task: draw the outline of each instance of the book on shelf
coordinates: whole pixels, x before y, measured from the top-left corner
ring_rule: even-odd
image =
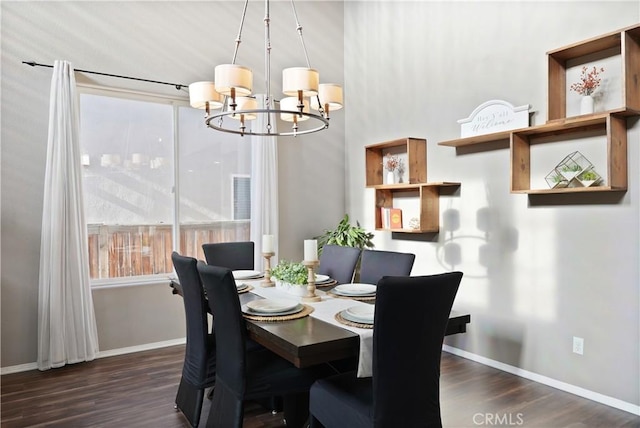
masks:
[[[387,229],[402,229],[402,213],[401,209],[385,207],[381,207],[381,222],[382,228]]]
[[[396,208],[392,208],[389,213],[390,221],[389,229],[402,229],[402,212],[401,210]]]

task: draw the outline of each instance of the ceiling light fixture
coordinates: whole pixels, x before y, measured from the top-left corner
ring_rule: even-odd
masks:
[[[340,85],[331,83],[319,84],[319,72],[311,68],[302,30],[293,0],[291,4],[299,37],[306,61],[306,67],[292,67],[283,70],[283,92],[287,97],[280,100],[274,99],[271,93],[271,74],[270,1],[265,0],[264,35],[265,61],[265,83],[264,106],[258,106],[258,101],[253,93],[253,73],[249,68],[236,64],[237,57],[249,0],[245,0],[238,35],[235,41],[235,46],[232,63],[215,66],[214,81],[195,82],[189,85],[190,103],[193,108],[205,109],[205,124],[215,130],[242,135],[263,136],[293,136],[308,134],[327,129],[329,125],[329,112],[343,108],[343,91]],[[274,128],[272,114],[278,115],[282,121],[293,123],[290,131],[277,132]],[[259,129],[248,128],[246,122],[261,117],[264,126]]]

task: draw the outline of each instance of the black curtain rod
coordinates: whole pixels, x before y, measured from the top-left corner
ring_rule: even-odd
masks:
[[[182,88],[186,88],[188,85],[172,83],[138,78],[128,76],[118,75],[100,72],[84,70],[80,69],[74,69],[74,71],[79,72],[99,75],[118,78],[133,80],[151,83],[161,84],[165,85],[174,86],[178,90],[182,90]],[[29,62],[27,61],[22,61],[23,64],[29,65],[33,67],[44,67],[53,68],[53,65],[41,64],[34,61]]]

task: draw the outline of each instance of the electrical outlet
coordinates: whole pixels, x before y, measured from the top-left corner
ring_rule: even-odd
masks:
[[[573,339],[573,352],[580,355],[583,355],[584,349],[584,339],[579,337],[574,336]]]

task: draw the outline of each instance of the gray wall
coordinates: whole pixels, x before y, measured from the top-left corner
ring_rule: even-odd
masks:
[[[212,80],[214,65],[231,62],[243,2],[8,2],[4,0],[1,4],[2,104],[2,184],[1,367],[8,367],[36,362],[37,332],[38,270],[51,69],[29,67],[21,64],[22,60],[51,64],[57,59],[70,60],[76,68],[186,84],[201,80]],[[344,113],[333,114],[330,130],[317,135],[280,140],[278,148],[280,175],[280,258],[301,258],[303,241],[336,224],[344,215]],[[182,302],[170,293],[167,282],[150,285],[93,290],[99,334],[100,351],[107,351],[182,338],[184,334]],[[297,3],[312,66],[318,68],[323,82],[343,82],[343,5],[339,2]],[[273,2],[271,9],[272,39],[272,72],[276,97],[280,94],[281,68],[305,65],[289,2]],[[238,62],[254,68],[254,87],[264,91],[263,60],[264,8],[260,2],[250,2]],[[77,74],[78,81],[175,96],[180,94],[174,88],[116,79]]]
[[[447,344],[470,353],[636,405],[640,404],[639,303],[639,162],[640,125],[637,118],[629,120],[629,190],[618,197],[555,198],[529,199],[527,195],[510,194],[510,149],[480,149],[457,155],[454,148],[438,146],[436,142],[458,138],[461,132],[457,120],[467,117],[479,104],[492,99],[503,99],[517,106],[530,103],[534,112],[533,125],[546,122],[547,61],[546,52],[640,22],[640,2],[345,2],[345,74],[350,103],[346,113],[348,211],[371,229],[374,225],[374,190],[365,189],[364,146],[401,137],[422,137],[428,139],[428,181],[461,181],[459,194],[440,198],[443,231],[420,242],[376,232],[376,247],[416,253],[413,275],[455,270],[466,272],[455,305],[473,314],[469,333],[446,339]],[[580,150],[606,171],[601,155],[606,145],[599,138],[594,146],[587,141],[535,146],[537,163],[548,170],[572,150]],[[460,260],[449,262],[445,255],[446,244],[459,244]],[[585,338],[584,356],[572,353],[572,335]]]

